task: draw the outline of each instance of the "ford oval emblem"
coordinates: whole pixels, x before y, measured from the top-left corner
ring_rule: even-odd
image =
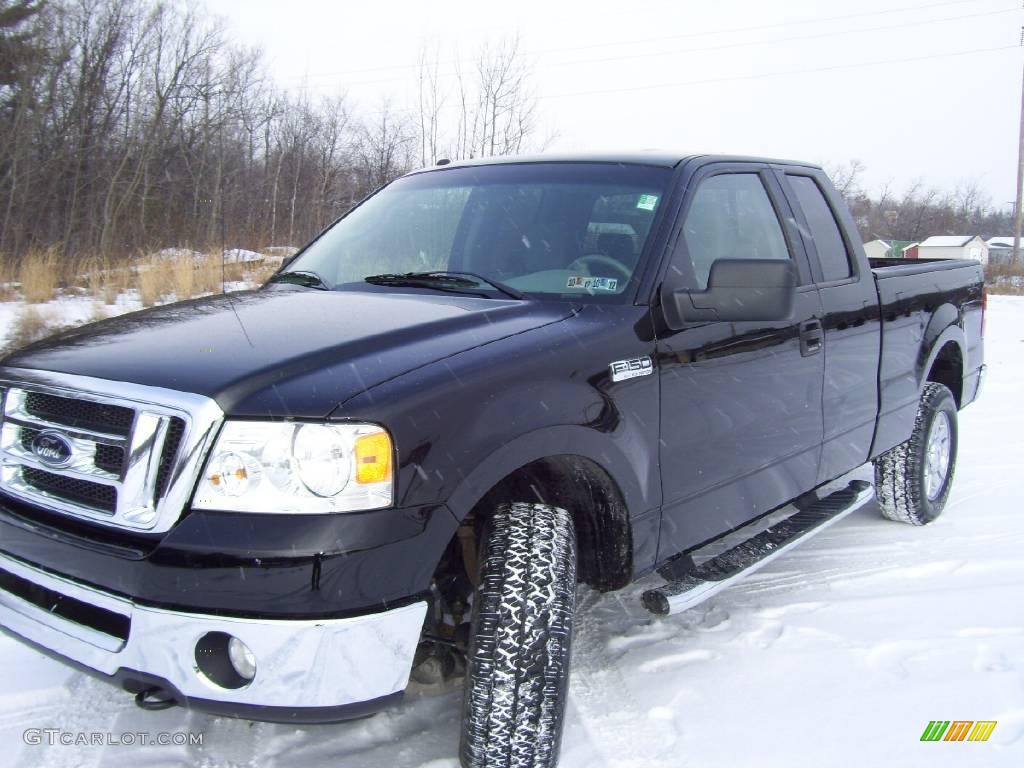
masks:
[[[58,433],[53,431],[43,431],[36,435],[31,442],[31,452],[43,463],[52,467],[63,467],[70,463],[72,456],[72,447],[68,440]]]

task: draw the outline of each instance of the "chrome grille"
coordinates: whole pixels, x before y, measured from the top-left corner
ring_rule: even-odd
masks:
[[[160,532],[171,528],[187,502],[209,442],[223,416],[213,400],[188,393],[77,376],[0,368],[0,491],[45,508],[126,528]]]
[[[64,397],[33,391],[26,391],[23,406],[26,413],[43,421],[73,427],[114,434],[124,437],[130,434],[135,413],[131,408],[104,403]]]
[[[22,466],[20,473],[21,481],[36,491],[113,515],[116,511],[117,501],[117,490],[112,486],[73,478],[30,467]]]

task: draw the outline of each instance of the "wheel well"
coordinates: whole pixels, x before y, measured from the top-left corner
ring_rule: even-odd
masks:
[[[617,486],[605,470],[593,461],[577,455],[556,455],[535,461],[516,470],[502,479],[477,502],[448,547],[448,554],[439,567],[439,572],[452,567],[454,558],[470,572],[475,570],[472,552],[478,549],[481,524],[500,504],[507,502],[539,502],[564,508],[572,515],[577,535],[579,580],[603,591],[621,588],[629,583],[632,577],[632,534],[627,509]]]
[[[960,348],[956,343],[950,341],[943,346],[933,363],[926,380],[932,382],[943,384],[951,391],[958,408],[960,407],[963,381],[963,363]]]

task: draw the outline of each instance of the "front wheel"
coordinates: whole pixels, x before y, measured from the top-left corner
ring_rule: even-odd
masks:
[[[563,509],[543,504],[517,503],[501,505],[486,523],[481,549],[480,580],[474,599],[471,636],[467,664],[460,757],[465,768],[551,768],[557,764],[568,686],[570,655],[576,591],[576,539],[571,516]]]
[[[936,519],[941,513],[949,496],[956,464],[958,435],[956,403],[950,390],[945,385],[929,382],[925,387],[920,400],[914,427],[910,439],[876,458],[874,463],[877,498],[883,515],[889,519],[916,525],[925,525]]]

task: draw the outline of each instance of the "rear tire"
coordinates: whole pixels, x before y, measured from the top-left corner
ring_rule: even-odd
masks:
[[[542,504],[517,503],[501,505],[487,522],[481,547],[480,580],[474,599],[471,636],[467,662],[460,757],[465,768],[551,768],[557,764],[568,687],[570,655],[576,592],[576,539],[571,517],[564,509]]]
[[[928,382],[922,394],[911,438],[876,458],[874,462],[877,499],[883,515],[888,519],[915,525],[925,525],[935,520],[943,510],[949,495],[956,465],[958,432],[956,403],[950,390],[942,384]]]

